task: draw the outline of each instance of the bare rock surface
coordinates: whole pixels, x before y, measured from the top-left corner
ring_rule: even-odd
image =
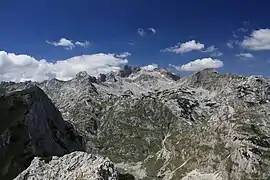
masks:
[[[52,160],[46,163],[42,158],[35,157],[30,166],[13,180],[60,180],[58,179],[68,180],[118,180],[119,176],[113,163],[107,158],[96,156],[82,152],[74,152],[60,157],[55,157],[57,156],[52,157]]]

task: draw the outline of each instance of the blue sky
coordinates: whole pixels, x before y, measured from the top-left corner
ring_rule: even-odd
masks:
[[[128,64],[141,66],[155,63],[162,67],[169,67],[169,63],[179,67],[197,59],[210,58],[211,53],[202,52],[212,45],[217,48],[217,52],[222,52],[223,56],[211,57],[223,62],[223,66],[218,70],[222,72],[228,72],[247,75],[252,74],[261,74],[270,77],[270,39],[269,31],[262,31],[263,39],[252,38],[252,32],[262,30],[268,30],[270,23],[269,12],[270,2],[266,0],[255,1],[211,0],[199,1],[181,0],[172,0],[168,1],[160,0],[88,0],[79,0],[75,1],[67,0],[2,0],[0,8],[0,18],[1,22],[0,35],[0,50],[7,53],[24,54],[39,60],[44,59],[49,62],[53,62],[77,56],[101,53],[107,54],[112,53],[119,54],[127,51],[132,55],[128,57]],[[203,49],[180,53],[160,51],[192,40],[204,45]],[[82,42],[89,41],[90,45],[86,47],[76,46],[68,50],[64,47],[54,46],[62,37],[69,40]],[[263,48],[254,47],[258,41],[264,41],[264,37],[269,40],[264,43]],[[245,38],[250,38],[249,44],[243,47],[242,43]],[[137,33],[138,28],[142,28],[146,34],[142,36]],[[227,46],[228,41],[235,43],[233,49]],[[148,28],[154,28],[156,33],[151,32]],[[250,58],[247,53],[251,54],[255,57]],[[131,40],[134,44],[130,45]]]

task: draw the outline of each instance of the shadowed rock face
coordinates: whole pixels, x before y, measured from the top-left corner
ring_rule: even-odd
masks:
[[[125,64],[124,68],[119,71],[119,76],[122,77],[127,77],[133,73],[135,73],[141,70],[141,68],[139,67],[134,67],[126,65]]]
[[[1,114],[0,121],[0,179],[13,179],[16,175],[29,166],[34,156],[46,157],[50,157],[54,155],[60,156],[76,150],[84,150],[83,142],[81,137],[74,134],[73,127],[68,123],[63,120],[60,113],[47,96],[39,87],[32,87],[22,91],[12,92],[12,93],[0,96],[0,110]]]

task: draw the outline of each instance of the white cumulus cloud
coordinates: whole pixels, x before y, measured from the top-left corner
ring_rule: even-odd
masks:
[[[173,52],[178,54],[179,53],[184,53],[192,51],[201,50],[204,48],[204,44],[199,43],[201,42],[197,42],[194,40],[189,41],[184,43],[179,43],[176,45],[172,47],[167,48],[163,50],[160,51],[167,52]]]
[[[245,37],[241,44],[244,48],[257,51],[260,50],[270,50],[270,29],[261,29],[257,30],[254,30],[249,37]]]
[[[235,55],[239,57],[250,58],[254,58],[253,54],[249,53],[242,53]]]
[[[227,47],[232,49],[233,47],[234,49],[234,42],[232,41],[228,41],[226,44]]]
[[[56,46],[60,46],[65,48],[69,50],[73,49],[75,46],[72,41],[73,40],[65,39],[67,38],[62,38],[57,42],[51,42],[46,40],[46,43]]]
[[[211,46],[210,46],[207,48],[205,48],[207,49],[201,52],[210,53],[210,56],[213,57],[218,57],[223,55],[224,54],[217,49],[219,48],[217,48],[213,45]]]
[[[11,53],[8,53],[4,51],[0,51],[0,81],[11,81],[20,82],[29,80],[36,81],[41,81],[53,78],[56,78],[60,80],[69,80],[73,78],[78,72],[82,71],[86,71],[91,75],[96,76],[101,73],[107,73],[111,71],[117,71],[123,66],[128,63],[128,60],[119,57],[118,54],[105,54],[103,53],[87,55],[77,56],[68,59],[55,61],[56,62],[49,62],[44,59],[38,60],[28,55],[19,55]]]
[[[238,31],[243,32],[247,32],[249,30],[246,28],[239,28]]]
[[[71,49],[75,48],[76,44],[78,46],[80,46],[85,48],[90,45],[90,42],[89,41],[85,41],[83,42],[77,41],[74,43],[73,44],[73,40],[70,40],[65,38],[61,38],[59,41],[55,42],[51,42],[47,40],[45,42],[52,45],[57,47],[58,46],[63,47],[68,50],[72,50]]]
[[[216,51],[218,49],[213,45],[211,46],[210,46],[205,50],[202,52],[207,52],[208,53]]]
[[[156,29],[152,28],[148,28],[148,30],[152,32],[154,34],[156,34]]]
[[[238,46],[242,43],[238,40],[229,40],[226,44],[227,47],[232,49],[233,48],[236,46]]]
[[[149,64],[149,65],[141,67],[141,68],[149,71],[153,71],[154,69],[158,68],[158,65],[156,64]]]
[[[137,32],[140,36],[145,36],[146,34],[146,33],[143,28],[139,28],[138,27]]]
[[[233,36],[233,38],[237,39],[239,36],[234,32],[232,32]]]
[[[219,51],[216,51],[212,53],[209,55],[212,57],[218,57],[223,55],[223,53]]]
[[[134,45],[136,43],[132,41],[129,41],[128,44],[130,45]]]
[[[186,64],[180,66],[170,65],[176,68],[177,70],[182,71],[199,71],[208,68],[215,68],[213,69],[219,68],[224,66],[222,65],[224,65],[222,61],[217,59],[213,59],[209,57],[209,58],[198,59],[190,62]]]
[[[81,41],[76,41],[75,44],[76,45],[86,48],[87,47],[91,44],[90,43],[89,41],[79,42]]]
[[[131,56],[131,53],[127,52],[123,52],[125,53],[117,54],[116,57],[121,58],[128,58],[126,57]]]

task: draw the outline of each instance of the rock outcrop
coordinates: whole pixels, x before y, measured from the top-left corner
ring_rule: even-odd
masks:
[[[0,179],[8,180],[14,178],[19,173],[29,166],[32,160],[36,156],[43,157],[48,159],[52,156],[60,156],[78,150],[84,150],[84,144],[82,138],[74,133],[73,126],[69,123],[64,121],[60,113],[47,96],[39,87],[34,86],[32,87],[21,91],[17,91],[0,96],[0,110],[1,114],[0,121]]]
[[[53,156],[51,161],[46,163],[42,158],[35,157],[30,166],[13,180],[61,180],[119,180],[119,175],[113,163],[107,158],[96,156],[82,152],[74,152],[69,154],[68,154],[61,157]]]

